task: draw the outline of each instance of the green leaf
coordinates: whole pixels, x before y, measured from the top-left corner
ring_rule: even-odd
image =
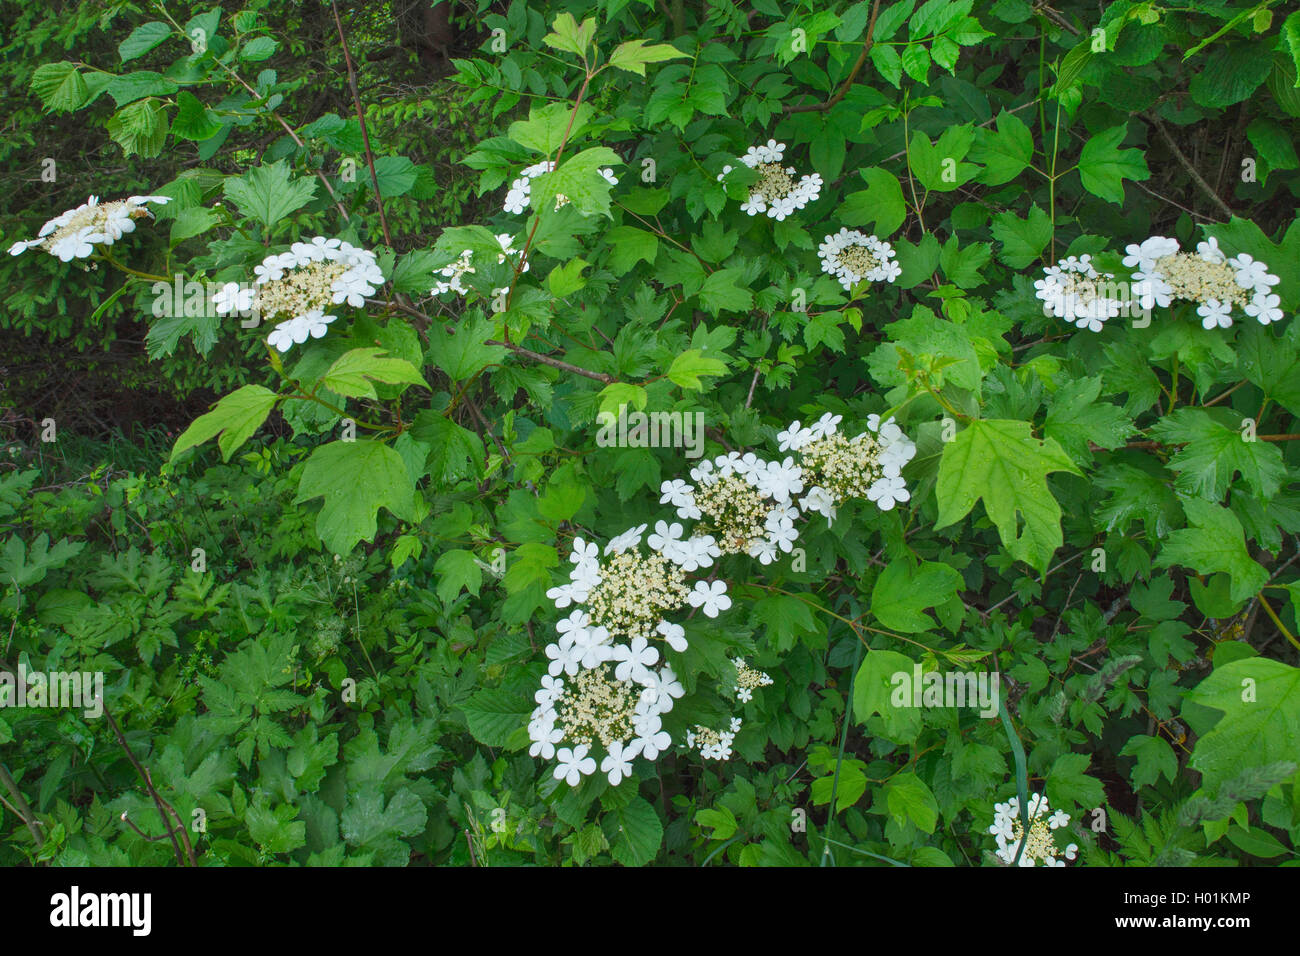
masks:
[[[388,384],[416,384],[430,388],[413,365],[405,359],[382,357],[387,354],[385,349],[366,347],[350,350],[339,357],[319,379],[320,385],[346,397],[379,398],[371,382],[376,381]]]
[[[553,155],[564,141],[565,130],[570,129],[570,117],[573,116],[572,133],[580,130],[590,118],[593,110],[585,104],[580,105],[576,114],[567,102],[559,102],[540,107],[530,107],[528,119],[512,122],[507,130],[509,138],[522,146],[548,156]]]
[[[635,39],[621,43],[609,56],[608,65],[645,77],[645,64],[680,58],[687,56],[668,44],[658,44],[646,45],[648,41],[641,39]]]
[[[903,772],[892,775],[884,787],[886,805],[892,817],[901,825],[909,820],[925,833],[934,833],[939,814],[938,802],[929,787],[919,776],[911,772]]]
[[[1188,700],[1200,706],[1222,711],[1224,715],[1210,730],[1198,739],[1189,765],[1203,774],[1202,786],[1208,791],[1214,791],[1220,784],[1247,769],[1278,761],[1294,761],[1300,750],[1300,669],[1264,657],[1252,657],[1233,661],[1216,668],[1188,696]]]
[[[1169,460],[1168,466],[1178,474],[1174,486],[1184,493],[1215,501],[1223,499],[1238,472],[1254,493],[1265,499],[1271,499],[1288,476],[1280,449],[1275,444],[1257,440],[1247,440],[1240,427],[1241,415],[1224,409],[1179,408],[1155,424],[1150,431],[1153,438],[1167,444],[1186,443],[1182,449]]]
[[[111,138],[120,145],[127,156],[137,154],[144,158],[151,158],[160,154],[166,141],[167,121],[160,102],[153,99],[144,99],[130,104],[117,111],[106,123],[106,128]]]
[[[1229,510],[1199,498],[1187,498],[1182,504],[1192,527],[1171,532],[1154,564],[1157,568],[1181,565],[1202,574],[1227,573],[1231,580],[1231,600],[1239,603],[1257,594],[1269,580],[1267,571],[1250,558],[1244,539],[1242,527],[1236,516]]]
[[[1127,125],[1121,125],[1098,133],[1092,136],[1083,148],[1078,164],[1083,186],[1089,192],[1109,202],[1122,204],[1124,200],[1123,179],[1146,180],[1151,177],[1144,155],[1139,149],[1119,149],[1127,133]]]
[[[1141,734],[1131,737],[1120,752],[1120,756],[1133,756],[1137,759],[1130,773],[1134,789],[1155,784],[1161,775],[1173,782],[1178,771],[1178,761],[1170,744],[1162,738]]]
[[[861,174],[867,185],[867,189],[848,194],[836,212],[836,217],[847,226],[872,226],[879,237],[886,238],[895,232],[906,218],[906,205],[898,178],[892,173],[877,166],[861,170]]]
[[[812,606],[806,601],[793,595],[773,594],[756,601],[753,607],[754,622],[762,622],[766,626],[765,637],[770,647],[780,653],[791,650],[802,636],[822,634],[822,630],[812,612]]]
[[[587,48],[590,46],[596,30],[596,19],[587,17],[579,26],[571,14],[565,12],[559,14],[552,23],[552,32],[547,34],[543,39],[547,45],[557,49],[575,53],[585,59]]]
[[[172,35],[172,29],[167,23],[159,21],[149,21],[135,28],[132,32],[117,48],[123,64],[149,52]]]
[[[218,443],[224,461],[258,429],[269,414],[277,399],[276,394],[259,385],[246,385],[222,398],[211,411],[197,418],[177,439],[168,461],[173,461],[183,452],[221,433]]]
[[[557,195],[561,194],[569,199],[576,210],[585,215],[599,214],[609,217],[611,184],[599,172],[599,168],[622,164],[621,158],[608,147],[598,146],[589,148],[566,160],[553,172],[541,175],[534,180],[530,193],[532,205],[535,210],[549,212],[554,208]]]
[[[940,253],[940,266],[948,280],[962,289],[971,288],[980,284],[984,281],[980,271],[991,259],[991,245],[980,241],[962,246],[954,233],[944,244]]]
[[[222,125],[197,97],[185,89],[177,94],[178,109],[172,125],[172,132],[174,136],[194,141],[205,141],[220,131]]]
[[[1063,753],[1055,761],[1046,776],[1045,790],[1050,803],[1060,808],[1070,804],[1089,809],[1101,806],[1106,798],[1102,782],[1086,773],[1092,757],[1087,754]]]
[[[704,385],[701,381],[701,376],[719,376],[727,374],[727,366],[724,361],[704,355],[700,349],[689,349],[675,356],[667,372],[669,380],[685,389],[702,390]]]
[[[1267,55],[1262,55],[1257,44],[1246,42],[1233,42],[1216,46],[1197,69],[1192,70],[1188,89],[1195,104],[1216,110],[1245,100],[1263,83],[1272,69],[1272,59]]]
[[[474,739],[485,746],[517,748],[527,743],[527,725],[535,705],[531,697],[501,689],[490,688],[479,690],[460,707]]]
[[[658,252],[658,237],[652,233],[632,226],[616,226],[608,232],[605,237],[611,251],[607,266],[614,275],[621,276],[627,272],[639,261],[654,262]]]
[[[113,77],[107,85],[107,90],[115,101],[116,105],[120,107],[144,98],[169,95],[177,92],[177,85],[160,74],[152,71],[138,71],[131,73]]]
[[[698,293],[701,304],[712,316],[717,317],[720,312],[746,312],[753,307],[753,295],[749,290],[737,285],[737,281],[743,279],[743,270],[736,267],[716,270],[706,278]]]
[[[625,806],[602,817],[602,827],[611,846],[611,853],[616,861],[626,866],[643,866],[653,861],[657,855],[663,838],[663,827],[653,807],[641,797],[635,797]]]
[[[696,813],[695,820],[700,826],[712,828],[714,832],[709,835],[711,839],[724,841],[728,840],[737,832],[738,824],[734,814],[728,807],[720,805],[716,808],[702,809]]]
[[[914,570],[907,561],[895,560],[890,562],[872,587],[871,612],[886,628],[911,633],[925,631],[935,627],[935,621],[923,610],[941,605],[953,598],[962,587],[962,579],[956,570],[943,563],[924,561]]]
[[[75,63],[63,61],[41,65],[33,72],[30,84],[31,90],[39,97],[47,111],[63,112],[79,109],[89,99],[90,91]]]
[[[244,61],[255,62],[265,60],[274,54],[277,48],[276,40],[268,36],[257,36],[240,48],[239,55]]]
[[[264,165],[252,168],[242,178],[226,178],[223,188],[225,195],[238,206],[242,214],[255,218],[269,228],[277,223],[291,212],[311,201],[315,196],[316,184],[314,180],[304,177],[292,178],[286,163],[282,160],[270,165]]]
[[[373,541],[377,528],[377,513],[382,506],[397,517],[409,521],[416,521],[416,503],[414,489],[408,470],[400,455],[388,445],[370,440],[351,441],[336,441],[317,447],[305,464],[294,505],[319,497],[324,499],[316,524],[317,532],[324,543],[333,553],[348,554],[360,540]]]
[[[902,674],[911,683],[915,661],[899,652],[884,650],[870,650],[859,668],[853,683],[853,713],[858,721],[864,723],[875,713],[883,718],[885,736],[896,743],[904,744],[913,742],[920,732],[922,723],[919,708],[895,706],[892,702],[895,684],[895,675]]]
[[[506,354],[505,347],[485,344],[493,335],[493,323],[486,318],[460,322],[455,332],[445,332],[436,324],[429,332],[428,360],[441,369],[454,381],[465,381],[490,364],[503,362]]]
[[[1021,219],[1012,211],[995,214],[993,218],[992,233],[994,239],[1002,243],[1002,249],[998,257],[1006,265],[1014,269],[1022,269],[1038,259],[1052,236],[1051,222],[1047,214],[1036,204],[1032,204],[1027,219]]]
[[[1013,179],[1032,163],[1034,148],[1033,137],[1028,127],[1015,115],[1004,111],[996,119],[996,132],[987,128],[977,129],[972,159],[984,167],[978,177],[979,181],[986,185],[1000,185]]]
[[[1054,439],[1034,440],[1028,422],[1005,420],[975,420],[944,446],[936,487],[939,510],[936,529],[953,524],[970,512],[977,500],[983,499],[986,511],[998,529],[1001,540],[1013,557],[1045,572],[1052,553],[1063,543],[1060,525],[1061,508],[1047,487],[1046,475],[1057,470],[1082,474]],[[1025,522],[1021,531],[1018,517]]]
[[[1243,829],[1239,826],[1232,826],[1227,832],[1227,838],[1240,849],[1254,856],[1264,859],[1271,859],[1293,852],[1267,831],[1260,828]]]
[[[581,273],[590,264],[581,258],[576,258],[555,267],[548,276],[548,285],[553,296],[561,299],[581,289],[586,286],[587,280]]]
[[[1070,457],[1082,465],[1089,465],[1094,461],[1089,442],[1106,449],[1113,449],[1122,445],[1133,430],[1133,424],[1122,408],[1099,400],[1102,379],[1100,375],[1087,378],[1072,379],[1058,389],[1049,408],[1043,431],[1045,436],[1056,440]]]

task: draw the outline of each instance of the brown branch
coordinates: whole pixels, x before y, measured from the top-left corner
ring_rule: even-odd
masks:
[[[349,84],[361,132],[364,150],[371,177],[382,230],[386,245],[392,249],[393,245],[383,206],[383,200],[378,181],[374,161],[352,61],[336,2],[331,0],[331,5],[345,60]]]
[[[616,381],[613,377],[606,374],[592,371],[522,347],[512,343],[493,340],[488,340],[485,344],[491,346],[499,346],[507,348],[519,354],[559,369],[581,375],[606,384],[612,384]]]
[[[100,699],[103,712],[122,747],[136,771],[143,781],[159,812],[166,834],[170,838],[178,863],[184,867],[187,856],[189,866],[198,866],[195,856],[182,820],[174,808],[163,799],[153,784],[149,772],[144,768],[131,750],[118,724],[110,712],[106,703]],[[176,831],[180,833],[185,849],[184,855],[175,835]],[[168,813],[177,820],[178,825],[174,830]]]
[[[861,52],[850,73],[837,90],[825,103],[796,105],[786,108],[786,114],[804,112],[822,112],[830,110],[842,100],[864,66],[873,45],[873,35],[881,0],[874,1]]]
[[[1140,113],[1142,117],[1152,123],[1161,134],[1174,156],[1187,172],[1193,181],[1214,203],[1227,217],[1231,218],[1235,215],[1233,211],[1200,174],[1177,145],[1165,126],[1158,117],[1151,113]]]
[[[14,810],[16,814],[24,823],[34,839],[35,847],[39,850],[44,844],[45,840],[39,822],[15,781],[5,766],[0,763],[0,782],[9,792],[14,801]]]

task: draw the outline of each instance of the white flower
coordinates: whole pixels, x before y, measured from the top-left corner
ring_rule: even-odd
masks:
[[[1280,281],[1279,277],[1269,274],[1266,264],[1253,259],[1250,255],[1243,253],[1232,259],[1228,259],[1228,265],[1236,270],[1236,280],[1239,285],[1255,292],[1268,292],[1272,286]]]
[[[717,617],[719,613],[731,607],[732,603],[731,599],[726,593],[726,584],[722,581],[716,581],[710,582],[698,581],[688,597],[688,601],[693,607],[700,608],[706,616],[712,618]]]
[[[891,510],[896,503],[910,500],[910,494],[905,487],[904,479],[900,477],[882,477],[875,482],[868,491],[867,496],[869,500],[876,502],[879,508],[883,511]]]
[[[604,550],[605,555],[618,554],[630,549],[637,547],[646,528],[645,523],[625,531],[608,542]]]
[[[750,544],[747,553],[751,556],[757,558],[761,564],[765,566],[771,564],[777,559],[779,552],[776,544],[768,537],[754,539]]]
[[[1250,303],[1246,304],[1243,309],[1247,314],[1255,318],[1262,324],[1266,325],[1272,322],[1280,321],[1283,317],[1283,312],[1280,307],[1280,297],[1275,294],[1270,294],[1263,292],[1257,292]]]
[[[833,521],[837,511],[832,494],[827,490],[819,486],[813,486],[800,501],[800,506],[806,511],[815,511],[824,515],[829,521]]]
[[[1226,257],[1222,250],[1219,248],[1217,238],[1211,237],[1206,241],[1202,242],[1197,245],[1197,252],[1204,261],[1217,264],[1225,262]]]
[[[584,628],[574,633],[573,640],[575,653],[579,655],[578,662],[584,668],[591,669],[614,657],[614,649],[608,646],[609,632],[604,626],[598,626],[593,628]]]
[[[582,650],[576,647],[572,636],[567,633],[556,642],[546,645],[545,654],[550,660],[548,667],[548,673],[553,676],[557,676],[562,671],[570,676],[577,675]]]
[[[618,185],[619,181],[616,177],[611,169],[605,168],[599,169],[599,174],[612,186]]]
[[[281,352],[286,352],[296,343],[300,343],[306,340],[306,331],[300,332],[301,320],[296,317],[277,324],[268,337],[267,343]]]
[[[693,501],[691,494],[693,487],[680,479],[674,479],[670,481],[665,480],[661,485],[661,495],[659,500],[661,504],[670,503],[676,508]]]
[[[579,634],[586,630],[590,622],[587,612],[577,608],[567,618],[557,621],[556,626],[557,632],[562,635],[569,635],[572,639],[576,640]]]
[[[68,262],[75,258],[86,258],[94,252],[94,244],[101,242],[106,238],[102,233],[96,231],[94,227],[87,226],[76,231],[55,242],[50,248],[50,252],[64,262]]]
[[[1202,317],[1202,324],[1205,329],[1212,329],[1217,327],[1228,328],[1233,324],[1230,316],[1231,304],[1226,302],[1220,302],[1213,298],[1197,306],[1197,314]]]
[[[581,588],[573,584],[569,583],[550,588],[546,593],[548,598],[553,601],[557,609],[562,609],[575,602],[580,603],[586,599],[586,595]],[[583,593],[583,597],[577,597],[578,593]]]
[[[611,786],[617,786],[624,778],[633,776],[632,762],[638,751],[634,748],[626,751],[622,742],[616,741],[609,745],[608,751],[600,766],[601,771],[606,773]]]
[[[838,233],[826,236],[818,249],[823,271],[834,275],[846,291],[851,291],[856,284],[864,280],[870,282],[893,282],[901,272],[901,267],[894,260],[895,253],[890,243],[881,240],[875,235],[868,236],[860,231],[841,228]]]
[[[648,760],[655,760],[661,751],[666,751],[671,745],[671,736],[665,731],[661,730],[661,719],[657,716],[648,716],[640,719],[639,725],[633,725],[638,736],[633,742],[633,746],[638,746],[641,754]]]
[[[814,438],[821,438],[836,432],[838,424],[842,421],[842,416],[828,412],[823,414],[819,420],[808,428],[812,433]]]
[[[577,536],[574,540],[570,560],[576,564],[583,564],[589,562],[597,562],[599,557],[599,548],[597,544],[585,542],[583,538]]]
[[[619,662],[615,669],[615,679],[620,680],[630,680],[644,684],[648,668],[657,663],[659,656],[658,649],[649,645],[645,638],[638,636],[628,644],[618,645],[612,648],[611,659]]]
[[[682,539],[683,528],[681,524],[675,522],[670,525],[663,520],[656,522],[654,533],[649,536],[648,543],[651,548],[661,552],[665,551],[665,546]]]
[[[555,756],[556,750],[555,745],[564,738],[564,730],[552,724],[543,728],[538,728],[538,734],[530,739],[533,741],[529,749],[529,755],[533,757],[540,757],[548,760]]]
[[[534,694],[535,703],[541,705],[553,704],[563,694],[565,685],[563,679],[548,675],[542,675],[540,682],[541,686]]]
[[[1123,265],[1131,268],[1136,267],[1145,273],[1153,270],[1156,260],[1175,253],[1179,252],[1179,245],[1176,239],[1154,236],[1145,240],[1140,244],[1131,244],[1126,247],[1127,256],[1122,260]]]
[[[787,457],[782,463],[770,462],[765,470],[758,477],[755,483],[760,492],[780,502],[788,500],[790,496],[803,492],[802,468],[794,464],[793,458]]]
[[[785,552],[790,553],[794,543],[798,538],[798,531],[789,519],[783,519],[777,528],[770,530],[768,540]]]
[[[655,630],[664,637],[667,644],[675,651],[679,653],[684,652],[688,645],[686,640],[684,627],[678,624],[666,621],[661,621]]]
[[[553,772],[555,779],[565,781],[570,787],[577,787],[583,775],[589,775],[595,772],[597,767],[596,762],[593,758],[587,756],[589,748],[586,744],[572,748],[560,748],[556,755],[558,763]]]
[[[241,287],[240,283],[230,282],[225,284],[213,295],[213,305],[216,312],[220,314],[227,314],[233,312],[246,312],[252,308],[254,299],[254,290]]]

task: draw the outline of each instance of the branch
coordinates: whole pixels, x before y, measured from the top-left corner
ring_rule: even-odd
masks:
[[[382,230],[386,245],[390,248],[394,248],[384,210],[383,200],[378,181],[374,161],[352,61],[337,6],[335,0],[330,1],[345,60],[349,84],[353,99],[356,114],[359,122],[365,154],[371,177]]]
[[[1180,149],[1164,125],[1156,115],[1142,112],[1141,116],[1153,124],[1161,134],[1175,157],[1187,172],[1195,184],[1200,187],[1221,211],[1230,219],[1235,215],[1233,211],[1200,174]]]
[[[14,812],[23,822],[33,837],[37,850],[45,844],[44,836],[38,821],[10,773],[4,765],[0,763],[0,781],[9,792],[14,801]]]
[[[144,768],[131,750],[118,724],[110,712],[106,703],[100,698],[103,712],[123,749],[145,785],[157,808],[163,823],[166,834],[170,839],[179,864],[185,865],[187,856],[190,867],[198,865],[186,831],[179,815],[162,797],[153,785],[149,772]],[[176,839],[175,832],[180,833],[185,849],[185,856]],[[177,820],[178,826],[174,831],[168,813]]]
[[[786,113],[828,111],[841,101],[865,64],[873,44],[873,35],[881,0],[874,0],[862,50],[850,73],[837,90],[825,103],[798,105],[787,108]]]
[[[491,346],[499,346],[507,348],[519,354],[559,369],[581,375],[606,384],[613,384],[616,380],[607,374],[592,371],[522,347],[512,343],[493,340],[488,340],[485,344]]]

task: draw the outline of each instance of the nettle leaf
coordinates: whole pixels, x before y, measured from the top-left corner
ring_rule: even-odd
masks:
[[[1144,155],[1139,149],[1120,149],[1119,146],[1127,135],[1127,124],[1096,133],[1085,145],[1081,153],[1078,164],[1083,186],[1087,191],[1109,202],[1122,204],[1124,200],[1123,179],[1146,180],[1151,177]]]
[[[536,706],[531,696],[521,691],[512,691],[500,688],[485,688],[478,691],[459,708],[464,715],[470,731],[476,741],[486,746],[519,749],[528,743],[527,725]]]
[[[1279,340],[1269,328],[1252,323],[1242,328],[1237,341],[1237,362],[1242,375],[1264,392],[1265,397],[1276,401],[1294,415],[1300,416],[1300,323],[1287,323]]]
[[[231,454],[245,442],[265,421],[279,396],[260,385],[246,385],[222,398],[211,411],[197,418],[177,439],[169,459],[173,461],[183,452],[220,434],[218,444],[224,461],[229,461]]]
[[[64,61],[40,65],[33,73],[30,83],[31,90],[39,97],[47,111],[61,112],[79,109],[89,100],[90,92],[86,82],[75,63]]]
[[[1192,527],[1171,532],[1153,565],[1158,568],[1181,565],[1202,574],[1227,573],[1231,581],[1230,599],[1237,604],[1259,593],[1268,580],[1268,572],[1248,555],[1241,523],[1230,510],[1196,497],[1183,500],[1183,508]]]
[[[974,420],[944,447],[936,487],[939,511],[935,528],[943,528],[963,518],[981,498],[1009,554],[1044,572],[1051,556],[1063,541],[1060,525],[1061,508],[1047,486],[1046,475],[1057,470],[1083,475],[1054,439],[1035,440],[1027,422],[1007,420]]]
[[[641,39],[634,39],[620,44],[609,56],[608,65],[645,77],[645,64],[685,57],[687,55],[668,44],[656,44],[646,45],[648,41]]]
[[[1156,440],[1170,444],[1187,443],[1169,462],[1169,467],[1178,474],[1174,484],[1183,493],[1218,501],[1226,494],[1235,474],[1239,473],[1254,493],[1265,499],[1271,499],[1288,475],[1280,449],[1274,444],[1262,441],[1244,432],[1241,425],[1241,416],[1226,409],[1179,408],[1152,426],[1151,434]]]
[[[319,384],[345,397],[378,398],[371,381],[376,381],[388,384],[416,384],[429,387],[417,370],[410,362],[400,358],[385,358],[386,350],[372,347],[351,349],[336,360],[319,380]]]
[[[253,168],[240,178],[227,178],[223,185],[224,194],[237,205],[241,213],[256,219],[269,228],[282,220],[285,216],[309,202],[315,197],[316,181],[305,177],[292,177],[287,165],[281,160],[269,166],[265,165]]]
[[[324,499],[316,524],[318,534],[328,549],[339,554],[348,554],[360,540],[373,541],[377,528],[377,514],[381,506],[403,520],[415,522],[417,513],[414,487],[405,463],[394,449],[380,442],[368,440],[336,441],[317,447],[305,464],[294,505],[319,497]]]
[[[1279,761],[1294,761],[1300,750],[1300,669],[1264,657],[1252,657],[1233,661],[1218,667],[1188,695],[1189,702],[1223,712],[1224,716],[1197,740],[1189,765],[1203,774],[1203,788],[1210,791],[1248,769]]]
[[[201,141],[209,139],[221,130],[222,125],[211,111],[193,94],[186,90],[181,90],[177,95],[178,110],[172,125],[172,132],[174,136],[194,141]]]
[[[1050,803],[1058,807],[1073,805],[1083,808],[1092,808],[1101,806],[1105,798],[1104,788],[1100,780],[1088,775],[1086,771],[1091,761],[1090,754],[1064,753],[1057,758],[1046,776],[1045,791]]]
[[[943,563],[924,561],[914,569],[904,560],[896,560],[889,563],[873,586],[871,598],[871,612],[886,628],[911,633],[926,631],[935,627],[935,621],[923,610],[941,605],[953,598],[962,587],[961,575],[954,569]]]

